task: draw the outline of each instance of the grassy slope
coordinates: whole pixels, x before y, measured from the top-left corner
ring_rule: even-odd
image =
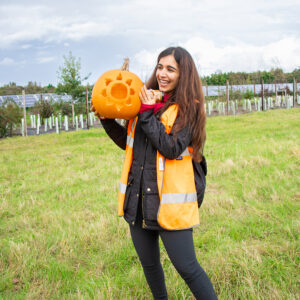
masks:
[[[0,140],[0,298],[11,299],[152,299],[131,242],[127,224],[116,216],[117,188],[124,154],[111,142],[102,129],[95,130]],[[201,224],[193,231],[198,260],[212,280],[220,299],[294,299],[300,297],[295,284],[299,275],[297,261],[299,222],[297,217],[300,195],[300,109],[271,111],[232,117],[217,117],[208,119],[206,153],[209,168],[207,193],[201,211]],[[169,262],[165,251],[162,246],[162,258],[170,299],[191,299],[190,292]]]

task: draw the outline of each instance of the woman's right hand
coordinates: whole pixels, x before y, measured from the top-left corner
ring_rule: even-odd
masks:
[[[103,117],[98,113],[93,105],[91,105],[90,111],[95,113],[93,114],[100,119],[103,120],[106,118],[104,117]]]

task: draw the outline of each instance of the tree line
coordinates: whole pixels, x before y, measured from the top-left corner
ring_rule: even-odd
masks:
[[[44,87],[30,80],[26,86],[17,85],[15,82],[11,82],[5,85],[0,87],[0,96],[7,95],[21,95],[23,88],[27,94],[53,93],[62,94],[66,93],[72,95],[74,99],[81,98],[86,86],[82,86],[82,82],[90,76],[80,77],[80,59],[76,59],[70,51],[68,58],[64,56],[64,65],[60,67],[58,73],[59,82],[56,88],[51,83]],[[249,73],[245,72],[227,72],[229,73],[218,72],[201,78],[203,85],[215,85],[217,86],[226,85],[227,79],[231,85],[256,84],[260,84],[262,79],[266,83],[292,83],[294,77],[298,83],[300,80],[300,66],[291,72],[285,72],[280,68],[274,68],[269,71],[258,71]],[[88,90],[92,90],[93,85],[88,85]]]
[[[269,71],[258,71],[249,73],[245,72],[230,72],[226,73],[219,72],[206,76],[202,77],[202,81],[204,85],[211,85],[222,86],[226,85],[227,79],[231,85],[257,84],[260,84],[262,79],[266,84],[279,83],[292,83],[294,77],[298,83],[300,80],[300,67],[299,67],[290,72],[285,73],[282,68],[273,68]]]

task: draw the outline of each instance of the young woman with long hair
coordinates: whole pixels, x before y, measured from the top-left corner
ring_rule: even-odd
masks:
[[[205,186],[206,164],[203,153],[206,134],[205,127],[205,120],[204,99],[201,82],[192,57],[186,50],[180,47],[170,47],[160,53],[152,75],[139,94],[142,104],[141,109],[137,117],[130,121],[126,128],[122,127],[114,119],[101,119],[103,127],[116,144],[126,151],[119,191],[119,215],[124,217],[129,224],[132,241],[142,265],[146,279],[153,295],[154,299],[168,299],[163,270],[160,260],[159,237],[161,238],[171,262],[189,287],[196,299],[218,299],[209,278],[198,262],[195,253],[192,233],[193,227],[199,224],[199,213],[198,209],[202,203]],[[159,103],[153,90],[159,90],[164,93],[163,100]]]

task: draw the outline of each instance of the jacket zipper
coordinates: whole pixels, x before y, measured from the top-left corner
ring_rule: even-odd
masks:
[[[144,211],[144,193],[142,190],[142,200],[141,198],[142,202],[142,219],[143,217],[142,224],[142,228],[146,228],[147,226],[145,222]],[[146,148],[147,150],[147,143],[148,141],[146,136],[145,140]]]
[[[142,200],[141,198],[142,202],[142,218],[143,216],[142,224],[142,228],[146,228],[146,226],[144,214],[144,203],[143,205],[144,201],[144,194],[142,191]]]

